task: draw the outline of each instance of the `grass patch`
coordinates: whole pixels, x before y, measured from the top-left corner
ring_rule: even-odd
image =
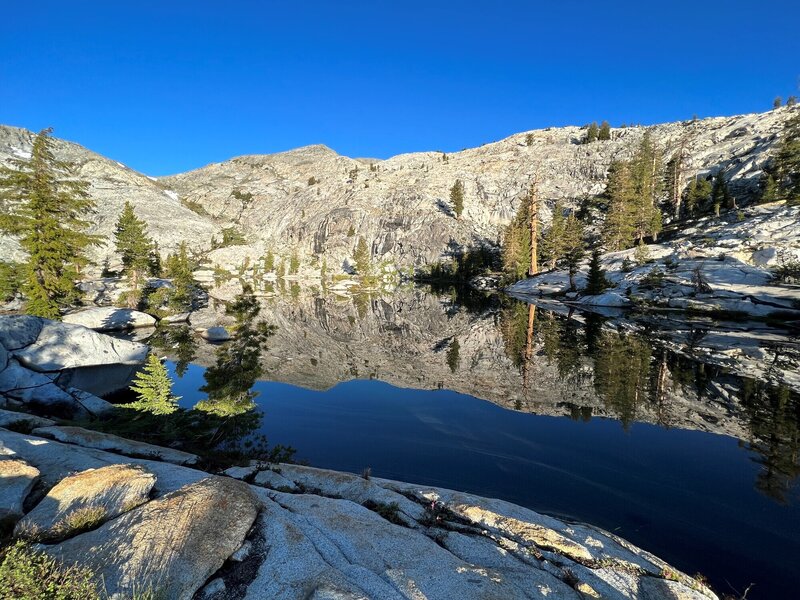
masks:
[[[106,508],[99,506],[93,507],[85,507],[79,508],[71,512],[55,525],[53,534],[57,537],[63,539],[74,536],[94,528],[98,526],[105,518],[107,514]]]

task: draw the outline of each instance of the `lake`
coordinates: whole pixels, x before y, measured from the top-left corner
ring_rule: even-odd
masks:
[[[276,328],[260,358],[260,373],[252,388],[252,400],[263,415],[259,430],[271,443],[295,447],[295,459],[315,466],[360,473],[368,467],[375,476],[451,488],[508,500],[544,513],[594,524],[628,539],[691,574],[702,573],[720,594],[742,595],[752,583],[747,599],[792,597],[800,585],[800,410],[797,333],[761,323],[727,323],[698,318],[683,321],[674,315],[645,316],[582,313],[561,305],[533,306],[507,297],[433,293],[417,287],[386,296],[289,295],[263,300],[262,316]],[[207,397],[206,367],[214,365],[219,347],[176,336],[159,346],[171,357],[170,368],[183,406],[190,407]]]

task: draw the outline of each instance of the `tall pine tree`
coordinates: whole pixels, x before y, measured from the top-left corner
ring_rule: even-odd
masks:
[[[53,319],[60,319],[60,309],[74,304],[80,296],[76,284],[81,268],[89,263],[86,253],[88,246],[99,243],[99,238],[85,233],[90,223],[85,219],[95,206],[87,194],[88,183],[76,178],[73,166],[54,157],[50,128],[40,132],[34,140],[30,158],[10,160],[12,167],[0,166],[0,198],[10,203],[7,213],[0,215],[0,230],[18,236],[21,247],[28,253],[28,259],[21,269],[22,292],[27,298],[26,311],[30,314]]]
[[[800,204],[800,112],[785,123],[782,139],[779,144],[778,150],[773,160],[772,170],[777,186],[777,199],[784,199],[790,204]]]
[[[565,225],[566,221],[564,217],[562,205],[557,202],[554,207],[551,223],[547,231],[543,234],[541,243],[542,255],[550,270],[555,269],[557,262],[563,257],[565,244],[564,237]]]
[[[456,181],[450,190],[450,201],[455,215],[457,219],[460,219],[464,208],[464,183],[460,180],[456,180]]]
[[[191,310],[194,285],[193,271],[191,261],[188,255],[188,250],[185,240],[180,245],[178,250],[175,254],[171,254],[167,257],[166,266],[166,273],[168,277],[172,279],[173,287],[169,295],[168,301],[170,308],[177,312],[183,312]]]
[[[142,281],[146,276],[152,263],[152,254],[154,245],[147,232],[147,225],[137,217],[130,202],[126,201],[115,227],[116,250],[120,255],[125,272],[131,283],[134,292],[128,296],[128,304],[132,309],[137,305],[141,291]]]
[[[573,211],[566,219],[564,230],[564,257],[568,270],[571,290],[575,290],[575,275],[577,274],[578,268],[585,255],[584,229],[582,224],[577,218]]]

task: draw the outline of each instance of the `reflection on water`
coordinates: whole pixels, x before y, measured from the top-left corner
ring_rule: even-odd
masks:
[[[261,300],[259,318],[276,327],[268,333],[252,314],[239,320],[239,331],[260,331],[257,343],[242,336],[220,347],[197,342],[186,331],[162,333],[164,351],[176,360],[177,390],[186,401],[222,414],[263,409],[266,417],[259,430],[273,441],[298,447],[300,457],[315,465],[356,471],[371,465],[374,474],[451,487],[502,497],[540,510],[557,512],[609,528],[680,565],[703,572],[723,591],[743,590],[752,581],[760,582],[748,598],[779,597],[800,581],[789,572],[800,555],[799,541],[790,533],[800,527],[798,480],[800,472],[799,350],[793,334],[758,323],[734,323],[582,313],[559,306],[535,306],[496,296],[437,295],[418,288],[387,296],[308,295],[296,292]],[[208,368],[187,367],[189,360]]]

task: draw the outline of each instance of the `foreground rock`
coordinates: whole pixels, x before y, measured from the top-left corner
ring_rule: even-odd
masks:
[[[146,502],[157,478],[140,466],[121,464],[87,470],[67,477],[57,483],[37,505],[15,528],[15,535],[41,540],[48,540],[70,537],[83,529],[96,526]]]
[[[105,580],[108,593],[152,590],[169,598],[188,599],[198,590],[202,598],[286,599],[309,598],[441,599],[466,598],[502,599],[523,598],[578,600],[582,598],[715,599],[713,592],[646,552],[592,526],[565,523],[509,503],[446,490],[293,465],[273,465],[269,472],[258,466],[254,478],[261,486],[209,475],[184,467],[141,461],[0,429],[0,446],[6,454],[25,460],[49,478],[107,463],[144,464],[157,475],[157,498],[91,531],[46,549],[54,556],[95,569]],[[251,468],[229,472],[252,478]]]
[[[21,459],[4,457],[0,450],[0,531],[3,524],[9,521],[15,521],[23,515],[23,503],[38,479],[40,474],[39,470]]]
[[[181,451],[127,439],[111,434],[94,431],[79,427],[65,426],[51,426],[34,429],[33,433],[38,436],[52,438],[62,442],[74,444],[85,447],[111,451],[129,456],[150,458],[181,465],[189,465],[194,464],[199,460],[196,455]]]
[[[240,547],[258,512],[257,500],[246,485],[227,478],[209,477],[146,504],[90,532],[78,536],[48,549],[50,554],[68,562],[90,567],[101,576],[109,595],[149,591],[161,597],[179,600],[189,600],[206,580],[220,568],[226,559]]]
[[[153,327],[157,322],[155,318],[148,314],[130,309],[110,307],[96,307],[65,315],[63,319],[65,323],[80,325],[96,331],[119,331],[145,327]]]

